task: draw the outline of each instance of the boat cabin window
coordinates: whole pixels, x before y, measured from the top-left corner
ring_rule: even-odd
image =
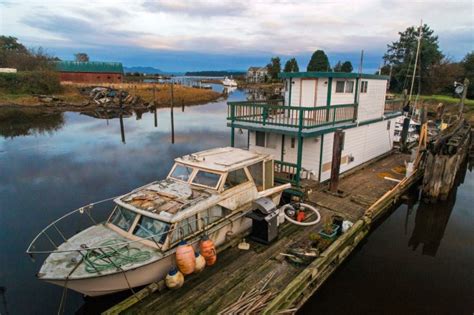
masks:
[[[209,172],[202,170],[198,170],[197,174],[195,175],[193,180],[192,183],[195,184],[206,186],[212,188],[216,188],[218,184],[221,177],[221,175],[216,173]]]
[[[239,185],[249,181],[249,180],[244,170],[245,169],[237,169],[239,170],[232,171],[227,174],[227,177],[224,185],[224,189],[228,189]]]
[[[170,176],[171,177],[180,180],[184,181],[188,181],[191,174],[192,174],[193,170],[193,168],[179,164],[176,164],[176,165],[173,171]]]
[[[125,209],[121,207],[117,207],[110,219],[109,222],[123,230],[127,232],[128,232],[134,221],[137,215],[137,214],[129,210]]]
[[[191,235],[197,232],[198,228],[196,215],[192,216],[182,220],[178,223],[176,225],[172,235],[171,243],[174,243],[183,239],[190,235]]]
[[[248,167],[248,169],[254,181],[258,191],[261,191],[263,188],[263,162],[259,162],[257,163],[252,165]]]
[[[142,238],[146,238],[151,241],[155,240],[157,243],[162,244],[165,242],[170,225],[167,223],[148,217],[142,215],[137,224],[133,233],[135,235]]]
[[[199,213],[200,219],[202,224],[203,222],[204,226],[206,226],[215,222],[230,214],[231,212],[229,209],[223,208],[220,206],[216,205]]]

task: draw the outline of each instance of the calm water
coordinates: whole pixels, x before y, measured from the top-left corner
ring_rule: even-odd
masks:
[[[158,127],[154,127],[154,114],[148,113],[123,119],[125,135],[122,140],[119,119],[101,120],[76,113],[68,113],[52,115],[16,114],[0,125],[0,314],[53,314],[57,312],[62,291],[60,287],[39,282],[34,276],[40,266],[39,261],[33,263],[24,252],[31,239],[46,225],[64,213],[87,203],[124,193],[138,186],[166,176],[174,158],[192,152],[229,144],[230,131],[226,126],[226,106],[224,101],[200,106],[186,107],[184,114],[179,108],[175,109],[176,144],[170,144],[170,109],[158,110]],[[414,207],[407,216],[406,206],[402,206],[387,219],[305,307],[302,313],[450,313],[459,314],[471,309],[474,283],[473,230],[474,220],[472,212],[474,179],[472,173],[468,173],[465,184],[459,187],[456,201],[434,207]],[[91,314],[124,296],[113,296],[106,299],[84,299],[78,294],[69,291],[65,313]],[[243,91],[233,91],[228,100],[242,100],[247,97]],[[237,133],[236,145],[246,146],[248,135]],[[432,212],[440,213],[438,219],[431,217]],[[412,248],[419,242],[417,249]]]

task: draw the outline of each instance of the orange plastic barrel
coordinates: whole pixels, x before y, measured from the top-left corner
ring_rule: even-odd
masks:
[[[195,255],[193,247],[185,242],[186,241],[183,241],[179,243],[179,244],[176,251],[176,263],[178,268],[184,275],[188,275],[194,272],[195,266]]]
[[[206,236],[204,236],[200,243],[200,248],[201,254],[204,258],[206,262],[206,265],[210,266],[216,263],[217,257],[215,246],[212,240],[211,240]]]

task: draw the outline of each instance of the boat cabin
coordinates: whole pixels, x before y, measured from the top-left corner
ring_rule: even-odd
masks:
[[[280,182],[289,182],[296,186],[300,186],[302,180],[308,179],[319,182],[323,182],[329,179],[332,159],[334,131],[341,128],[345,132],[340,170],[344,172],[371,159],[383,154],[392,149],[395,124],[395,119],[401,115],[401,100],[386,101],[387,76],[364,74],[332,72],[297,72],[280,74],[284,82],[284,96],[282,100],[266,101],[228,102],[228,125],[231,129],[231,143],[233,147],[235,129],[248,130],[248,149],[261,153],[270,154],[275,157],[275,179]]]
[[[162,181],[150,183],[114,200],[117,206],[108,221],[107,226],[122,235],[133,240],[143,240],[147,245],[165,250],[175,246],[179,241],[190,238],[234,215],[258,197],[259,193],[267,191],[273,187],[273,161],[269,155],[230,147],[209,150],[175,159],[175,163],[166,179]]]

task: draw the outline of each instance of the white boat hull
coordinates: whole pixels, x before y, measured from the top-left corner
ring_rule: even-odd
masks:
[[[102,276],[92,276],[88,278],[63,280],[43,279],[44,281],[71,289],[88,296],[98,296],[110,294],[145,285],[164,279],[169,270],[176,265],[175,260],[175,255],[173,254],[158,260],[131,270]],[[224,244],[227,240],[229,234],[236,234],[241,233],[247,230],[251,227],[251,220],[247,218],[243,217],[225,226],[209,235],[210,239],[212,239],[217,246]],[[192,245],[197,249],[199,247],[197,242]]]

